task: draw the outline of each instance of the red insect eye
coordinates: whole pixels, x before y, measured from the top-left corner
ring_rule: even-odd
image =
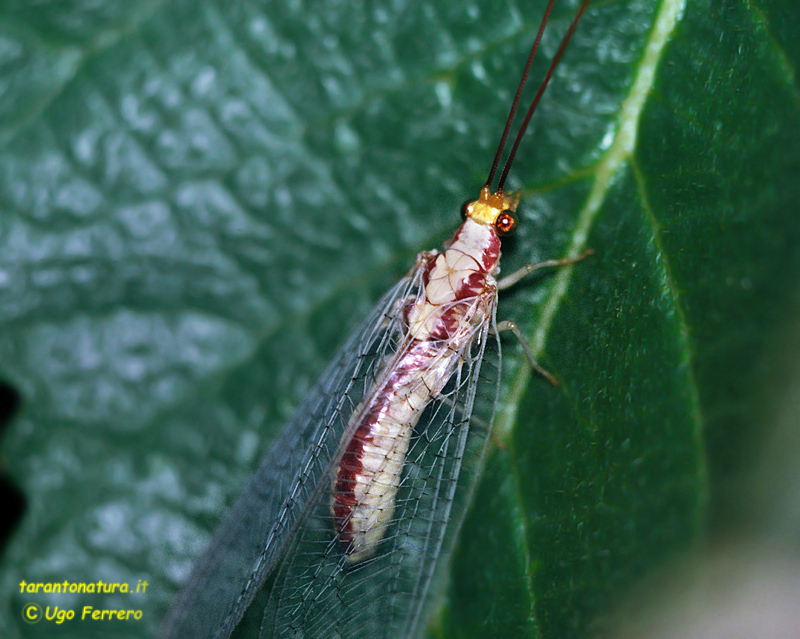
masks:
[[[503,236],[509,235],[516,229],[517,223],[515,218],[507,211],[499,215],[495,223],[495,228],[498,235]]]
[[[461,209],[461,216],[463,220],[466,220],[469,212],[474,201],[475,200],[467,200],[462,204]]]

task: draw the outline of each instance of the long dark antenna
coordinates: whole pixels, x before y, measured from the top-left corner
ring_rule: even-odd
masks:
[[[533,101],[527,111],[511,149],[498,183],[497,191],[501,193],[519,146],[534,112],[567,47],[569,42],[577,28],[578,23],[590,4],[590,0],[582,0],[577,12],[554,57],[542,82],[539,87]],[[547,6],[544,17],[541,23],[518,88],[489,176],[487,180],[487,186],[490,186],[495,174],[520,98],[529,70],[538,47],[555,0],[550,0]]]
[[[520,101],[522,92],[526,83],[529,72],[536,53],[538,49],[555,0],[550,0],[547,6],[543,17],[541,21],[537,35],[532,47],[522,74],[506,123],[492,166],[487,179],[486,184],[490,186],[493,180],[502,155],[503,150],[515,115]]]

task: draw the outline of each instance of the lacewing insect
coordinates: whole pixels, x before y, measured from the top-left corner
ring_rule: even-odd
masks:
[[[226,518],[166,620],[164,638],[227,638],[236,630],[238,636],[281,637],[407,637],[418,634],[428,605],[428,587],[467,500],[462,462],[481,458],[489,428],[472,414],[479,405],[490,418],[496,398],[500,331],[511,330],[527,346],[512,322],[496,322],[498,291],[514,284],[536,268],[570,264],[587,255],[532,264],[499,280],[500,238],[514,231],[517,196],[504,194],[505,182],[527,125],[590,0],[582,1],[522,122],[494,192],[491,188],[533,59],[555,0],[549,1],[520,82],[485,187],[462,208],[463,223],[443,249],[420,253],[409,273],[384,296],[332,362]],[[536,364],[528,348],[530,364],[555,384],[555,379]]]

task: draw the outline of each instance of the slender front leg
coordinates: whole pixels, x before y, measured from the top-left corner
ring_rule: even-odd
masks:
[[[535,270],[542,268],[569,265],[581,261],[595,252],[591,248],[586,250],[579,256],[574,258],[554,259],[526,265],[498,281],[497,285],[500,290],[510,287]],[[558,386],[558,380],[538,363],[530,346],[521,332],[513,321],[502,321],[497,324],[497,332],[509,330],[517,338],[523,349],[530,366],[537,372],[544,377],[554,386]]]
[[[590,248],[585,251],[579,256],[574,258],[554,259],[526,265],[499,280],[497,284],[499,291],[514,285],[523,278],[535,270],[547,267],[564,266],[576,263],[584,259],[595,252]]]

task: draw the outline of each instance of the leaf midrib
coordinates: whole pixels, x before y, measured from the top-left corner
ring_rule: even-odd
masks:
[[[625,98],[616,121],[612,143],[601,157],[594,170],[594,180],[585,204],[579,213],[565,257],[576,257],[586,250],[587,238],[622,167],[631,162],[635,151],[637,135],[646,103],[654,84],[657,69],[685,7],[685,0],[665,0],[658,11],[644,49],[644,54],[637,67],[636,75]],[[513,380],[510,391],[498,410],[494,426],[494,435],[489,446],[504,445],[510,448],[519,408],[532,374],[529,367],[521,366]],[[568,290],[574,266],[559,269],[542,308],[540,319],[529,339],[534,354],[538,356],[544,351],[555,317]],[[679,342],[684,361],[690,363],[693,359],[685,313],[679,301],[678,289],[663,250],[657,252],[662,262],[660,270],[677,312],[681,329]],[[697,383],[692,367],[687,365],[696,446],[702,450],[702,416]],[[661,246],[660,233],[656,221],[648,202],[643,201],[648,222],[657,244]],[[534,592],[534,564],[528,563],[528,592]],[[699,466],[700,485],[707,485],[707,474],[705,466]],[[517,498],[522,504],[521,484],[517,480]],[[512,470],[517,473],[516,460],[511,458]],[[525,518],[521,524],[529,528],[530,520]],[[703,461],[706,455],[702,454],[698,457]],[[531,561],[530,555],[526,551],[526,558]],[[698,506],[704,501],[701,497],[698,501]],[[536,607],[535,599],[530,603]]]

